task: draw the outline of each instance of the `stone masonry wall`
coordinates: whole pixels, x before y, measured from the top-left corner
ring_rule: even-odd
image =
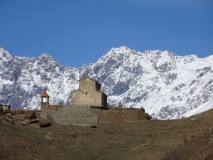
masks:
[[[85,93],[80,90],[79,90],[72,92],[72,104],[74,105],[83,106],[87,105],[94,106],[101,106],[102,104],[102,93],[99,91],[94,90],[86,92]]]
[[[123,122],[127,122],[143,120],[145,119],[145,113],[144,109],[123,109],[119,110],[118,108],[104,109],[91,107],[91,112],[96,114],[98,118],[100,124],[101,123],[108,123]]]
[[[100,91],[100,87],[97,87],[97,82],[96,81],[89,78],[86,78],[79,81],[79,89],[83,92],[93,92],[95,90]]]
[[[97,116],[93,113],[90,113],[90,107],[88,106],[72,106],[68,107],[56,106],[51,106],[50,104],[50,106],[42,108],[41,109],[41,117],[43,118],[52,117],[52,118],[56,123],[60,124],[69,125],[88,126],[97,125],[98,121],[98,120]]]
[[[99,123],[111,123],[128,122],[132,122],[136,121],[145,120],[146,118],[146,114],[144,109],[137,109],[107,108],[94,107],[86,106],[66,106],[68,107],[57,105],[48,105],[50,106],[45,106],[41,107],[41,116],[42,118],[46,118],[51,117],[56,123],[61,124],[68,125],[89,126],[97,125]]]

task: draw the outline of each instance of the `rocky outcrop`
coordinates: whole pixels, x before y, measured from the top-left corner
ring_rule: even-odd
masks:
[[[42,118],[40,118],[40,112],[36,111],[26,110],[13,110],[7,113],[3,114],[0,115],[0,123],[7,123],[15,125],[28,126],[38,127],[42,127],[42,128],[51,126],[53,122],[52,121],[48,116],[46,119]]]

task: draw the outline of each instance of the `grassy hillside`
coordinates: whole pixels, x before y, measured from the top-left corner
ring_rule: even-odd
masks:
[[[9,124],[3,121],[4,117],[1,116],[0,125],[0,159],[17,160],[69,160],[150,160],[183,160],[198,159],[213,160],[213,110],[209,111],[189,118],[188,119],[160,121],[156,120],[146,121],[131,123],[100,124],[97,126],[89,127],[66,126],[54,124],[46,128],[40,128],[35,125],[27,125],[23,126],[19,124]]]

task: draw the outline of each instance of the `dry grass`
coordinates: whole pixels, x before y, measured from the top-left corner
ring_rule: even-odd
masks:
[[[161,121],[154,120],[152,121],[143,121],[132,123],[99,124],[97,128],[70,126],[64,126],[55,124],[50,127],[42,129],[38,128],[18,126],[5,124],[0,124],[0,159],[15,159],[20,160],[24,159],[61,160],[128,160],[138,160],[179,159],[209,159],[207,158],[213,159],[211,149],[213,152],[213,147],[210,140],[211,136],[213,136],[213,122],[213,110],[209,111],[196,116],[181,120]],[[52,132],[54,135],[54,141],[49,143],[45,136],[48,132]]]

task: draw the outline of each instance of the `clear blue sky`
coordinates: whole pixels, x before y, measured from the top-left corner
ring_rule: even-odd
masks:
[[[16,56],[23,56],[32,57],[37,56],[45,52],[52,56],[56,61],[66,66],[78,67],[84,64],[93,63],[113,47],[119,47],[124,45],[139,51],[160,49],[161,50],[168,50],[178,55],[196,54],[200,57],[208,56],[213,53],[213,0],[120,0],[0,0],[0,45],[2,45],[12,54]]]

